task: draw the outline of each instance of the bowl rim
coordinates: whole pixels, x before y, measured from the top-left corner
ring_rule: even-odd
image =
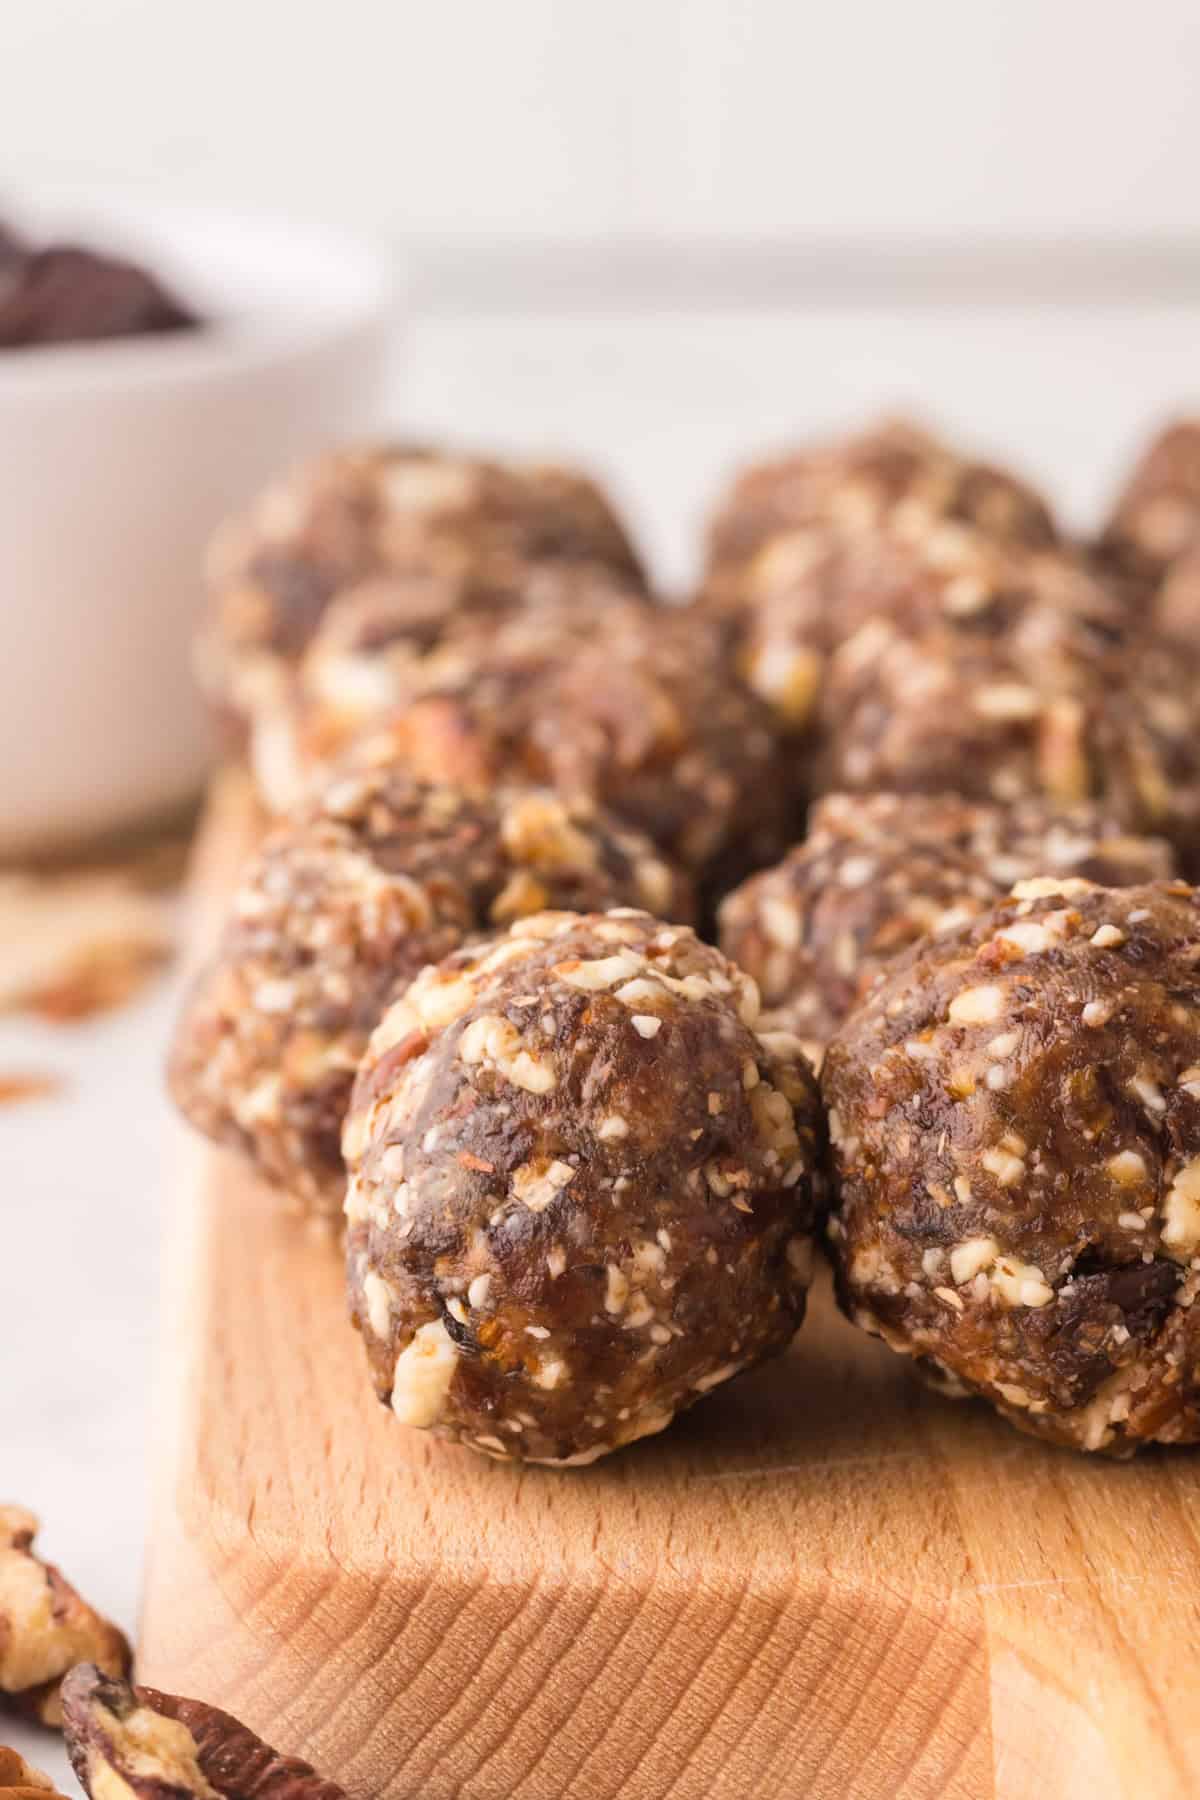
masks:
[[[84,235],[100,246],[141,253],[153,267],[156,241],[166,262],[205,241],[223,244],[227,260],[269,274],[277,290],[291,269],[300,295],[302,272],[322,268],[338,290],[324,305],[298,306],[293,312],[271,300],[239,319],[234,299],[228,319],[193,330],[0,350],[0,400],[68,394],[80,400],[93,391],[133,390],[150,385],[192,385],[307,358],[372,335],[399,316],[407,285],[397,259],[382,239],[280,214],[146,206],[90,198],[40,200],[35,196],[20,208],[21,222],[50,217],[54,234]]]

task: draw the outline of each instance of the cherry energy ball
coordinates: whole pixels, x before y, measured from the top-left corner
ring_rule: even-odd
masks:
[[[349,1290],[377,1392],[402,1420],[503,1459],[579,1465],[667,1426],[676,1413],[736,1373],[787,1346],[803,1315],[819,1195],[818,1112],[812,1075],[793,1037],[758,1035],[755,985],[686,928],[665,926],[644,913],[620,910],[601,915],[544,914],[422,973],[379,1025],[358,1079],[346,1131]]]
[[[1058,534],[1046,504],[1031,488],[1007,472],[965,457],[908,421],[886,421],[860,434],[837,442],[805,447],[744,469],[717,508],[709,529],[708,558],[710,576],[732,578],[733,587],[761,550],[782,535],[814,528],[856,533],[904,515],[967,522],[999,540],[1040,548],[1054,543]]]
[[[1200,1281],[1200,896],[1182,883],[1157,882],[1120,891],[1042,878],[1022,885],[998,908],[896,963],[829,1046],[822,1079],[833,1149],[835,1211],[830,1228],[842,1301],[853,1319],[958,1388],[987,1397],[1011,1422],[1057,1443],[1126,1455],[1146,1443],[1200,1440],[1200,1339],[1191,1309]]]
[[[176,1034],[169,1075],[177,1104],[201,1131],[250,1155],[262,1175],[311,1208],[336,1212],[345,1190],[339,1137],[358,1060],[387,1005],[425,963],[438,960],[475,934],[552,906],[593,907],[631,900],[674,918],[691,912],[689,888],[639,834],[616,824],[591,807],[534,790],[499,790],[486,797],[412,779],[401,770],[380,768],[338,778],[314,807],[270,836],[243,879],[220,948],[194,987]]]
[[[320,458],[269,489],[245,517],[234,520],[217,536],[210,556],[211,613],[197,649],[200,680],[219,711],[236,721],[275,703],[286,693],[288,676],[333,598],[366,583],[399,586],[413,614],[414,634],[425,639],[462,604],[484,607],[494,589],[507,594],[525,566],[548,562],[597,562],[639,588],[644,582],[636,552],[604,493],[581,472],[557,466],[505,464],[457,453],[410,446],[351,448]]]
[[[1018,881],[1040,874],[1081,876],[1116,887],[1173,876],[1174,858],[1163,840],[1128,836],[1090,805],[1057,813],[1029,800],[1010,808],[973,803],[954,795],[871,794],[825,796],[810,813],[808,837],[775,866],[752,877],[723,901],[720,913],[720,946],[760,987],[763,1004],[799,1035],[814,1061],[844,1018],[894,956],[929,934],[949,930],[993,906]]]

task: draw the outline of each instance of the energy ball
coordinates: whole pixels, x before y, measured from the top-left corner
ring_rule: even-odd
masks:
[[[1005,471],[963,456],[911,422],[893,419],[842,441],[805,447],[748,467],[738,476],[714,513],[708,535],[708,564],[711,577],[736,577],[771,540],[781,535],[815,527],[853,534],[905,515],[965,522],[1002,541],[1042,548],[1056,542],[1058,532],[1046,503],[1027,484]]]
[[[425,964],[443,958],[470,937],[550,907],[599,907],[630,901],[671,917],[691,916],[691,890],[644,838],[587,805],[534,790],[498,789],[488,797],[414,779],[401,770],[382,768],[339,777],[311,810],[270,835],[241,882],[219,950],[194,986],[177,1031],[169,1070],[174,1099],[203,1133],[248,1155],[260,1173],[311,1210],[337,1213],[345,1191],[340,1136],[356,1068],[372,1031],[393,999]]]
[[[794,1037],[758,1034],[755,985],[690,931],[626,909],[600,915],[546,914],[422,973],[379,1025],[359,1076],[345,1133],[350,1298],[378,1395],[402,1421],[505,1460],[581,1465],[667,1426],[678,1412],[740,1371],[786,1348],[803,1315],[821,1191],[819,1114],[813,1077]]]
[[[1001,633],[941,625],[910,636],[881,617],[871,620],[830,658],[823,699],[826,735],[812,775],[816,791],[959,792],[969,798],[1008,805],[1033,798],[1059,809],[1092,801],[1126,832],[1167,838],[1189,874],[1200,856],[1200,757],[1193,723],[1200,694],[1200,662],[1186,651],[1136,634],[1107,643],[1091,624],[1052,606],[1038,606],[1016,615]]]
[[[1200,532],[1196,546],[1180,555],[1168,568],[1153,598],[1151,615],[1153,629],[1168,643],[1182,645],[1190,655],[1200,651]]]
[[[334,596],[381,581],[408,591],[418,635],[429,636],[432,612],[450,618],[459,602],[482,607],[493,589],[508,592],[524,567],[549,562],[597,562],[642,588],[642,567],[624,527],[601,489],[581,472],[563,466],[504,464],[453,452],[404,445],[347,449],[318,459],[266,491],[246,516],[234,520],[217,535],[210,557],[211,610],[197,648],[198,673],[209,697],[223,717],[238,722],[285,698],[290,674]]]
[[[322,781],[340,754],[360,732],[427,691],[470,682],[480,664],[519,658],[522,681],[530,681],[600,632],[645,631],[650,597],[602,566],[559,564],[523,567],[512,583],[421,582],[363,584],[332,600],[284,695],[257,711],[250,721],[249,754],[259,792],[272,812],[285,812]]]
[[[1041,615],[1064,616],[1100,643],[1110,643],[1129,626],[1126,604],[1079,558],[1060,551],[1031,551],[997,541],[976,526],[919,514],[899,516],[855,535],[812,528],[773,538],[744,573],[737,607],[729,610],[739,669],[750,685],[773,707],[782,726],[794,731],[808,726],[824,693],[825,670],[831,653],[877,617],[910,637],[939,627],[977,640],[1008,637],[1018,624]]]
[[[1181,883],[1159,882],[1123,890],[1038,878],[987,914],[897,963],[831,1042],[821,1078],[832,1142],[834,1213],[829,1229],[841,1299],[850,1316],[952,1389],[986,1397],[1011,1423],[1058,1444],[1124,1456],[1147,1444],[1200,1440],[1200,1313],[1192,1313],[1200,1272],[1200,893]]]
[[[1173,563],[1188,550],[1200,545],[1200,420],[1180,420],[1163,429],[1146,448],[1117,499],[1097,546],[1101,561],[1127,580],[1136,594],[1148,600]]]
[[[1055,812],[1032,800],[1007,808],[969,802],[956,795],[873,794],[831,794],[813,806],[807,838],[777,865],[752,877],[725,899],[719,912],[721,949],[759,985],[764,1006],[800,1037],[811,1060],[818,1062],[830,1037],[893,957],[928,935],[952,929],[991,907],[1018,881],[1038,875],[1079,876],[1114,887],[1168,878],[1176,873],[1172,851],[1163,840],[1130,836],[1093,806]]]
[[[709,891],[723,891],[753,868],[774,860],[794,837],[799,814],[798,773],[765,705],[742,684],[729,666],[726,637],[718,623],[683,608],[652,608],[617,599],[588,613],[549,605],[522,612],[484,632],[464,631],[427,660],[407,705],[360,736],[346,753],[350,762],[395,762],[416,773],[481,786],[513,781],[548,786],[566,796],[587,796],[642,831]],[[306,716],[295,761],[310,779],[320,777],[331,736],[340,742],[342,722],[336,708],[316,708]]]

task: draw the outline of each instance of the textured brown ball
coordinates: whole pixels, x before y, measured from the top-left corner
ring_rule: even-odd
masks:
[[[783,534],[816,528],[851,535],[903,517],[964,522],[1001,541],[1042,548],[1056,541],[1057,532],[1047,505],[1030,487],[1007,472],[966,457],[910,422],[896,419],[840,441],[804,447],[744,469],[716,509],[708,532],[709,577],[735,586],[763,547]]]
[[[832,1143],[835,1195],[830,1230],[842,1302],[853,1319],[960,1391],[983,1395],[1017,1426],[1057,1443],[1121,1455],[1148,1444],[1200,1441],[1200,1192],[1200,893],[1178,882],[1117,890],[1038,880],[980,919],[900,960],[829,1046],[822,1077]]]
[[[346,1130],[349,1289],[377,1391],[402,1420],[506,1460],[580,1464],[665,1427],[681,1409],[743,1369],[786,1347],[802,1317],[819,1196],[815,1082],[794,1038],[756,1035],[757,995],[751,982],[691,932],[627,910],[600,915],[545,915],[422,973],[379,1025],[362,1068]]]
[[[332,785],[316,807],[270,836],[241,883],[221,945],[194,987],[176,1034],[170,1073],[174,1098],[192,1122],[207,1135],[247,1153],[263,1176],[309,1207],[335,1212],[345,1192],[339,1137],[358,1061],[387,1005],[423,966],[457,949],[468,937],[549,907],[593,907],[633,901],[672,917],[691,916],[691,890],[642,837],[581,802],[573,805],[536,790],[500,789],[487,796],[414,780],[398,769],[378,769],[345,776]]]
[[[586,796],[646,833],[663,851],[708,886],[723,890],[752,868],[774,859],[794,836],[798,812],[796,771],[766,708],[729,668],[726,637],[719,624],[683,609],[654,608],[611,591],[594,607],[579,607],[571,583],[565,604],[547,597],[484,632],[465,625],[439,650],[400,677],[412,680],[408,701],[398,712],[363,731],[347,753],[354,764],[396,763],[420,775],[486,787],[498,782],[537,783],[570,797]],[[322,777],[331,747],[345,743],[346,714],[339,704],[317,704],[306,709],[287,747],[273,759],[311,781]]]
[[[1183,647],[1185,654],[1192,656],[1200,651],[1200,529],[1196,546],[1180,555],[1168,568],[1153,598],[1151,618],[1152,626],[1168,643]],[[1200,496],[1196,507],[1200,515]]]
[[[231,521],[216,538],[210,557],[211,612],[198,645],[198,673],[213,703],[224,716],[241,722],[286,698],[289,675],[335,596],[383,583],[410,612],[415,638],[425,641],[460,610],[485,610],[508,595],[524,568],[544,562],[597,562],[637,587],[644,585],[640,563],[628,535],[602,490],[580,471],[555,466],[504,464],[462,454],[407,445],[348,449],[320,458],[268,489],[245,516]]]
[[[827,733],[813,778],[817,790],[957,791],[972,799],[1009,804],[1032,798],[1058,808],[1093,801],[1127,832],[1168,838],[1189,873],[1200,855],[1200,758],[1194,724],[1200,692],[1200,662],[1181,648],[1135,636],[1109,644],[1088,624],[1049,605],[1023,611],[1000,635],[943,626],[910,637],[880,617],[869,622],[831,658],[824,694]]]
[[[254,713],[250,728],[250,759],[261,795],[271,811],[285,812],[320,784],[355,737],[423,695],[466,687],[492,667],[511,670],[523,690],[601,636],[613,642],[629,636],[639,645],[652,627],[650,598],[602,566],[549,564],[523,567],[511,586],[488,585],[482,599],[454,590],[440,579],[430,586],[378,582],[359,586],[333,600],[284,693]],[[452,761],[435,773],[453,775],[457,765]],[[421,610],[428,601],[430,617],[423,622]]]
[[[908,638],[941,630],[976,644],[989,639],[1002,642],[1019,627],[1028,635],[1033,619],[1047,615],[1063,620],[1062,633],[1079,641],[1078,655],[1113,642],[1129,624],[1124,601],[1078,558],[1058,551],[1033,551],[997,541],[975,526],[919,514],[896,517],[856,534],[815,527],[772,538],[743,574],[736,606],[717,609],[729,615],[740,672],[792,731],[808,726],[823,698],[828,660],[834,651],[875,619]]]
[[[951,929],[993,906],[1017,882],[1037,875],[1080,876],[1115,887],[1172,877],[1176,872],[1171,850],[1163,840],[1127,836],[1097,809],[1086,805],[1057,813],[1034,801],[1004,808],[972,803],[954,795],[875,794],[827,796],[811,810],[807,839],[778,864],[750,878],[725,900],[720,910],[720,941],[723,952],[756,980],[765,1007],[800,1036],[811,1059],[819,1060],[830,1037],[884,968],[901,952],[926,936]]]
[[[1142,452],[1118,497],[1098,543],[1100,560],[1129,582],[1135,595],[1149,601],[1162,578],[1178,558],[1200,544],[1200,420],[1180,420],[1162,429]]]

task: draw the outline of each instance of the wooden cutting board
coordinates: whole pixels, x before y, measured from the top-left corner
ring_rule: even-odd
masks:
[[[587,1470],[517,1472],[400,1428],[370,1396],[358,1343],[346,1321],[337,1248],[223,1156],[189,1145],[187,1189],[173,1199],[159,1488],[144,1611],[141,1678],[230,1706],[279,1747],[306,1755],[359,1799],[421,1800],[867,1800],[950,1795],[967,1800],[1168,1800],[1200,1794],[1200,1452],[1155,1455],[1114,1467],[1029,1443],[978,1408],[925,1395],[901,1361],[839,1320],[823,1285],[791,1355],[711,1397],[668,1433]],[[196,881],[211,918],[253,833],[244,790],[226,785],[215,797]]]

